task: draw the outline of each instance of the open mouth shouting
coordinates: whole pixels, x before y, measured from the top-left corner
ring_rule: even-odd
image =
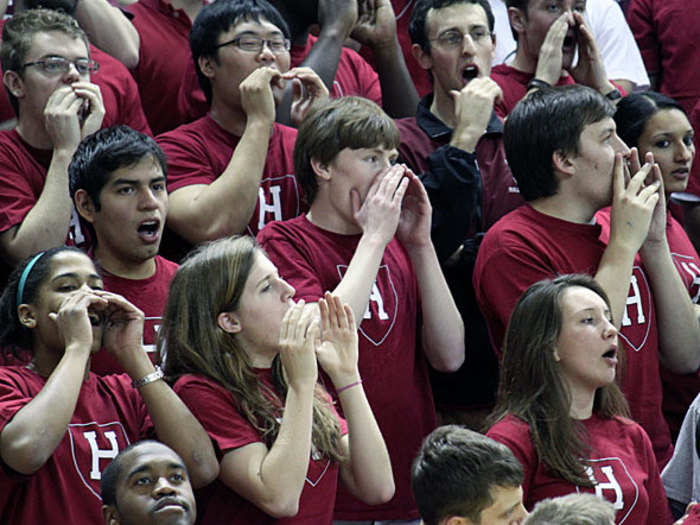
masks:
[[[161,221],[156,218],[151,219],[147,219],[139,223],[137,230],[138,235],[140,239],[146,243],[150,244],[158,241],[160,236],[160,229]]]
[[[471,81],[479,76],[479,69],[477,65],[472,63],[473,64],[467,64],[462,70],[462,77],[465,85]]]
[[[614,367],[618,364],[617,353],[617,345],[613,345],[610,349],[603,354],[602,357],[610,366]]]

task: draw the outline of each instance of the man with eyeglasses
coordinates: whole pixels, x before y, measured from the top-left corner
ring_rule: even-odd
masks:
[[[99,86],[105,108],[105,116],[101,127],[123,124],[148,135],[152,134],[144,113],[136,82],[121,60],[133,54],[131,46],[125,44],[123,35],[126,30],[133,28],[126,18],[105,0],[90,0],[79,3],[74,0],[24,0],[14,4],[14,14],[33,9],[49,9],[63,12],[76,19],[86,33],[99,37],[94,41],[89,42],[89,55],[100,66],[90,73],[91,82]],[[6,93],[0,93],[0,121],[15,119],[16,113]],[[97,47],[98,44],[104,46],[104,50]],[[5,24],[2,20],[0,27]]]
[[[418,0],[414,6],[409,26],[413,53],[418,63],[431,76],[433,91],[421,100],[414,117],[396,120],[402,141],[398,149],[400,157],[414,172],[428,174],[421,177],[433,204],[433,239],[447,280],[466,326],[471,348],[469,363],[453,375],[433,374],[431,380],[438,409],[473,425],[485,415],[493,402],[498,376],[497,362],[491,351],[484,321],[476,306],[471,283],[471,273],[479,240],[493,223],[523,202],[506,162],[502,141],[503,123],[494,113],[494,102],[500,98],[501,90],[489,77],[495,43],[492,14],[487,0]]]
[[[289,29],[277,11],[266,0],[231,0],[224,2],[215,2],[202,8],[192,28],[190,42],[200,84],[211,109],[206,116],[156,137],[168,160],[169,227],[185,241],[166,239],[163,250],[174,261],[192,244],[238,233],[256,234],[267,222],[295,217],[305,209],[300,188],[294,176],[293,158],[296,130],[274,122],[275,110],[286,81],[291,81],[300,97],[294,102],[292,114],[299,120],[315,99],[327,96],[327,91],[316,75],[308,67],[289,71]]]
[[[64,244],[86,245],[87,240],[79,222],[68,193],[68,164],[81,139],[101,127],[105,111],[99,87],[90,81],[90,74],[99,67],[90,57],[87,38],[74,19],[64,14],[48,10],[34,10],[17,14],[5,23],[0,51],[5,87],[18,116],[16,129],[0,132],[0,249],[6,262],[12,264],[35,252]]]
[[[515,105],[529,91],[546,86],[580,84],[593,88],[615,103],[622,96],[621,92],[608,78],[592,32],[582,18],[586,7],[586,0],[506,0],[510,24],[517,46],[515,57],[509,65],[501,64],[493,68],[492,77],[502,89],[504,98],[496,104],[496,113],[503,118],[510,113]],[[574,57],[578,50],[578,61],[574,67]]]

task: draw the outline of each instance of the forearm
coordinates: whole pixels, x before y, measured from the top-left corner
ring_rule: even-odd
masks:
[[[9,261],[14,263],[34,253],[64,244],[69,228],[71,215],[73,208],[68,192],[68,166],[73,152],[60,150],[54,152],[39,199],[16,228],[12,235],[9,231],[3,239],[5,254]]]
[[[79,0],[74,15],[80,25],[87,34],[91,43],[121,61],[127,68],[132,69],[138,66],[140,38],[135,28],[123,13],[117,8],[109,4],[108,0]]]
[[[696,310],[672,260],[668,245],[666,241],[653,245],[645,244],[640,252],[652,288],[659,330],[659,347],[662,361],[667,368],[676,373],[692,373],[700,367],[700,330]]]
[[[437,255],[431,242],[423,246],[408,250],[415,270],[421,297],[421,310],[423,322],[422,331],[423,350],[429,362],[436,370],[448,372],[457,370],[465,360],[465,335],[463,322],[439,265]]]
[[[267,505],[279,507],[274,514],[295,514],[294,510],[298,505],[309,464],[313,419],[313,410],[314,384],[296,388],[289,388],[286,399],[284,413],[277,437],[260,464],[258,493],[268,501]]]
[[[266,121],[256,121],[248,124],[225,170],[210,185],[203,185],[200,191],[193,195],[186,191],[180,196],[172,194],[168,220],[176,231],[192,243],[197,243],[243,232],[253,213],[258,199],[258,192],[267,156],[271,123]]]
[[[629,292],[633,267],[636,251],[624,243],[611,239],[603,254],[594,278],[602,286],[609,298],[613,324],[619,331]]]
[[[358,328],[362,321],[383,255],[386,244],[380,239],[370,234],[363,234],[342,280],[332,293],[338,297],[352,308],[355,320]]]
[[[417,105],[419,101],[418,93],[407,69],[404,58],[399,45],[398,39],[394,37],[393,42],[373,47],[375,67],[378,74],[382,92],[382,106],[386,113],[393,118],[410,117],[415,115]]]
[[[395,489],[391,463],[387,449],[361,384],[359,384],[341,392],[338,396],[348,425],[348,456],[341,467],[342,480],[353,495],[368,504],[380,504],[390,500],[393,496]],[[347,378],[347,383],[334,385],[341,388],[359,380],[359,373],[355,379]]]
[[[15,471],[25,474],[31,474],[40,469],[51,456],[65,435],[68,425],[73,414],[85,375],[89,352],[89,346],[74,352],[66,352],[47,380],[40,392],[26,405],[16,413],[10,422],[5,426],[0,435],[0,451],[3,461]]]
[[[310,67],[320,78],[330,93],[332,90],[345,37],[340,32],[333,30],[327,30],[321,32],[318,39],[303,62],[298,67]],[[277,108],[276,117],[276,121],[285,125],[292,126],[291,109],[293,98],[291,82],[287,82],[283,97]]]
[[[189,473],[193,487],[198,488],[206,485],[217,478],[219,470],[218,462],[210,440],[206,432],[198,421],[171,388],[162,379],[142,386],[139,390],[155,428],[158,439],[169,446],[178,453],[185,463]],[[139,379],[149,373],[145,367],[144,373],[135,379]]]

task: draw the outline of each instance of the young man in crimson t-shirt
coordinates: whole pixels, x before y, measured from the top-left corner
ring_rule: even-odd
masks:
[[[423,439],[436,424],[425,359],[437,370],[454,371],[464,360],[464,327],[443,276],[430,238],[432,210],[425,190],[418,177],[402,165],[395,165],[399,135],[393,121],[372,102],[360,97],[344,97],[321,106],[302,123],[295,148],[295,170],[310,206],[309,213],[289,220],[270,223],[258,235],[258,239],[283,278],[296,288],[296,299],[304,299],[312,309],[325,291],[332,291],[353,308],[360,332],[359,367],[367,396],[389,450],[397,489],[392,500],[382,505],[368,506],[353,498],[341,485],[339,489],[334,518],[341,523],[374,520],[420,520],[410,492],[410,464]]]
[[[217,2],[202,7],[192,29],[190,42],[199,80],[210,107],[206,116],[156,137],[168,161],[168,188],[170,199],[168,225],[180,238],[165,241],[163,251],[177,260],[190,245],[230,235],[245,233],[255,235],[267,222],[295,217],[303,211],[301,190],[295,179],[292,159],[296,130],[274,122],[276,106],[281,97],[284,83],[293,79],[303,84],[307,103],[327,93],[317,76],[308,69],[290,70],[289,30],[277,11],[264,0],[249,2]]]
[[[124,126],[101,130],[83,140],[77,150],[69,167],[71,195],[79,214],[94,230],[95,243],[90,253],[100,268],[105,289],[120,294],[145,313],[143,345],[153,362],[160,362],[155,347],[161,317],[166,305],[169,285],[178,265],[157,255],[167,214],[168,202],[165,179],[166,164],[164,154],[152,138]],[[90,370],[101,375],[123,372],[117,361],[110,353],[102,351],[93,356]]]
[[[518,105],[506,122],[504,140],[508,162],[527,204],[504,216],[485,235],[478,254],[473,279],[477,300],[487,322],[494,349],[500,353],[508,320],[518,298],[533,283],[559,274],[584,273],[594,276],[610,298],[612,317],[626,352],[626,365],[621,377],[621,385],[630,405],[632,416],[649,434],[658,463],[661,467],[670,459],[672,448],[669,431],[661,410],[662,393],[659,371],[659,358],[675,373],[689,373],[700,367],[700,333],[694,307],[672,259],[667,239],[665,202],[660,171],[651,158],[640,169],[636,151],[631,152],[615,133],[614,108],[602,95],[583,85],[541,89],[531,94]],[[594,220],[595,212],[612,204],[610,241],[601,240],[601,228]],[[625,182],[625,157],[630,157],[631,181]]]

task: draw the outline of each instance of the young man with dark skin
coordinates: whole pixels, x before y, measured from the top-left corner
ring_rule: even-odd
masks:
[[[448,282],[467,327],[467,332],[475,350],[469,363],[454,375],[432,374],[432,384],[439,409],[473,428],[479,428],[478,413],[485,416],[494,400],[498,374],[496,359],[490,350],[484,321],[478,310],[471,285],[471,272],[480,236],[503,215],[519,206],[523,201],[505,160],[502,138],[503,123],[493,112],[494,102],[502,96],[499,86],[489,78],[496,37],[493,33],[494,20],[487,0],[418,0],[413,9],[410,26],[414,57],[431,76],[433,91],[420,101],[415,117],[396,120],[402,139],[399,149],[400,158],[416,173],[432,172],[431,178],[423,177],[435,212],[432,236]],[[475,200],[471,206],[456,188],[473,184]],[[445,158],[451,159],[454,169],[443,173],[439,168]]]
[[[196,518],[196,504],[187,469],[181,458],[169,447],[159,442],[147,440],[135,443],[121,451],[107,467],[102,474],[100,485],[101,498],[103,502],[102,513],[105,525],[193,525]]]
[[[417,523],[418,513],[410,493],[410,464],[420,443],[436,424],[426,362],[441,371],[454,371],[464,362],[464,327],[439,266],[437,255],[430,238],[432,211],[428,196],[419,178],[403,165],[396,165],[399,134],[392,120],[371,101],[358,97],[345,97],[330,101],[313,111],[301,125],[295,149],[295,170],[310,206],[309,213],[286,221],[273,221],[257,237],[282,277],[296,289],[296,298],[305,300],[308,308],[317,308],[317,300],[329,289],[352,307],[359,330],[359,369],[370,403],[389,450],[396,487],[394,498],[386,504],[370,507],[353,498],[347,490],[339,488],[334,517],[339,524],[384,520]]]
[[[215,3],[203,7],[195,22],[190,39],[200,82],[210,104],[210,114],[156,138],[168,160],[168,190],[170,194],[169,227],[190,244],[246,232],[254,236],[268,221],[292,218],[302,212],[301,190],[294,177],[292,154],[297,130],[274,122],[276,106],[286,80],[303,85],[304,97],[294,103],[293,114],[302,115],[312,101],[328,94],[316,75],[308,68],[289,69],[289,33],[284,21],[270,4],[263,0],[235,0]]]
[[[609,81],[592,33],[585,23],[583,16],[587,0],[506,0],[511,28],[517,42],[516,54],[510,65],[502,64],[494,67],[491,76],[503,89],[503,98],[496,106],[496,112],[503,117],[510,113],[515,105],[529,90],[546,85],[566,85],[575,83],[590,86],[614,102],[621,97],[620,91]],[[578,63],[573,67],[573,62],[576,51],[578,51]]]
[[[97,67],[90,57],[87,39],[75,20],[62,13],[46,10],[34,10],[16,15],[5,23],[1,52],[4,85],[19,115],[16,129],[0,132],[0,157],[3,167],[0,179],[0,249],[6,262],[12,264],[37,251],[69,243],[80,245],[87,243],[68,193],[68,164],[82,138],[99,129],[105,113],[99,87],[90,81],[90,75]]]
[[[426,437],[413,463],[411,477],[412,489],[425,525],[521,525],[527,514],[523,502],[523,470],[521,464],[507,447],[483,435],[456,425],[440,426]]]
[[[166,167],[165,156],[153,139],[124,126],[101,130],[82,141],[69,167],[71,197],[81,218],[92,227],[95,242],[89,254],[100,264],[105,289],[123,295],[145,313],[144,345],[152,360],[156,362],[155,343],[161,317],[167,298],[169,284],[177,269],[178,265],[158,255],[159,249],[168,209],[168,196],[166,190]],[[101,374],[122,372],[117,362],[108,352],[98,352],[91,361],[91,371]]]
[[[661,385],[658,366],[659,358],[675,373],[690,373],[700,365],[700,328],[693,305],[672,260],[666,237],[666,210],[660,169],[649,154],[641,168],[636,149],[629,150],[616,133],[613,105],[597,92],[583,85],[539,89],[522,101],[506,121],[504,139],[508,162],[527,204],[504,216],[487,233],[480,247],[473,278],[478,303],[487,321],[494,348],[500,353],[507,322],[517,299],[530,284],[557,274],[582,272],[592,274],[610,297],[612,318],[626,352],[627,360],[621,384],[629,402],[633,418],[642,425],[650,437],[659,466],[665,465],[672,453],[669,431],[661,411]],[[600,240],[601,227],[593,221],[595,212],[612,204],[610,238],[607,245]]]

